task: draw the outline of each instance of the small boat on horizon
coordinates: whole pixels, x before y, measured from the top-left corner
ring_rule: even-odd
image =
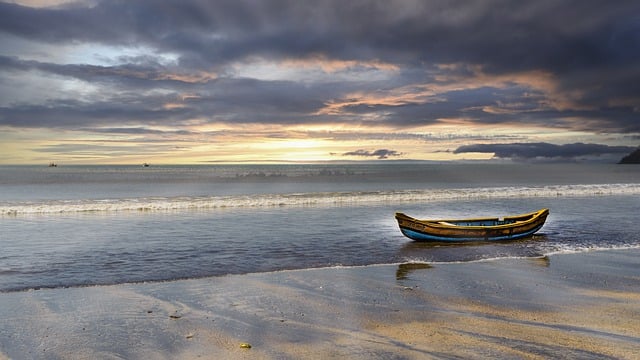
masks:
[[[49,167],[57,167],[57,164],[53,162],[50,162],[48,166]]]
[[[405,236],[415,241],[432,242],[461,242],[500,241],[520,239],[532,235],[542,228],[549,213],[548,209],[544,208],[537,211],[525,214],[505,217],[501,219],[496,217],[486,218],[429,220],[420,220],[398,212],[395,216],[401,231]]]

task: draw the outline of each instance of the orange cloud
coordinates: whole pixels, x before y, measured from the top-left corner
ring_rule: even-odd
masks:
[[[535,106],[518,102],[510,103],[502,101],[496,106],[486,106],[481,109],[487,113],[498,114],[529,112],[551,109],[560,111],[569,110],[590,110],[577,102],[584,94],[583,90],[568,91],[561,89],[556,79],[552,73],[541,70],[535,70],[496,75],[486,73],[480,65],[451,64],[441,64],[436,67],[441,73],[435,74],[433,82],[422,84],[413,84],[387,90],[377,90],[373,92],[358,92],[350,93],[339,99],[334,99],[325,103],[325,107],[318,111],[316,115],[340,115],[345,113],[346,108],[357,106],[398,106],[410,104],[425,104],[446,101],[444,95],[449,92],[479,89],[485,87],[500,89],[516,86],[531,89],[531,97],[540,97],[532,102]]]
[[[333,73],[359,67],[368,68],[384,71],[395,71],[399,70],[399,66],[392,64],[383,62],[378,60],[363,61],[357,60],[348,60],[330,59],[321,54],[318,54],[310,57],[299,59],[289,59],[282,61],[282,65],[286,67],[309,68],[320,68],[326,73]]]
[[[343,108],[363,105],[372,107],[379,106],[399,106],[414,103],[433,103],[445,100],[441,97],[437,97],[437,93],[428,85],[409,85],[387,90],[378,90],[375,92],[356,92],[345,95],[345,99],[337,99],[325,103],[325,107],[316,112],[316,115],[339,115],[344,113]]]
[[[577,90],[569,91],[561,89],[556,77],[551,72],[542,70],[532,70],[501,74],[490,74],[484,71],[483,67],[479,65],[455,64],[442,64],[437,67],[446,71],[435,78],[444,84],[435,86],[434,90],[441,92],[456,90],[476,89],[482,87],[490,87],[502,89],[515,85],[544,93],[544,100],[538,105],[561,111],[566,110],[592,110],[579,104],[577,100],[584,96],[585,91]]]

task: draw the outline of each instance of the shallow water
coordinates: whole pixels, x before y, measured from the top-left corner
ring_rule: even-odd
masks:
[[[175,166],[147,175],[147,169],[126,167],[124,173],[108,168],[75,168],[49,177],[47,169],[18,167],[10,177],[3,172],[1,215],[3,251],[0,255],[0,292],[40,288],[168,280],[306,268],[423,262],[432,263],[477,261],[509,257],[540,257],[551,253],[640,247],[640,229],[635,217],[640,206],[640,185],[630,181],[639,172],[636,168],[580,165],[559,167],[551,165],[525,168],[518,165],[492,168],[513,175],[501,177],[501,183],[491,183],[498,177],[486,169],[478,175],[479,168],[431,164],[415,171],[408,166],[326,167],[197,167],[180,173]],[[401,211],[416,217],[500,216],[529,212],[543,207],[552,209],[546,224],[535,237],[518,242],[443,246],[412,242],[401,235],[393,217],[394,212]],[[551,169],[557,171],[550,177],[532,176]],[[591,183],[595,178],[609,179],[612,183]]]

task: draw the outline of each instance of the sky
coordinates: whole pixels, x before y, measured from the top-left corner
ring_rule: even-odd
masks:
[[[640,1],[550,0],[397,0],[364,1],[232,0],[110,0],[17,0],[0,2],[0,164],[142,164],[286,163],[291,162],[392,160],[617,161],[640,145]]]

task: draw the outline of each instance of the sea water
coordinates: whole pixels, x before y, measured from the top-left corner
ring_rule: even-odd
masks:
[[[175,280],[234,274],[341,266],[362,266],[378,264],[466,262],[508,257],[542,257],[552,253],[640,247],[640,225],[636,219],[640,208],[640,167],[629,165],[583,164],[507,164],[393,162],[358,164],[162,166],[0,166],[0,292],[45,288]],[[439,245],[412,242],[400,233],[393,215],[397,210],[419,218],[444,218],[512,215],[528,212],[545,207],[552,211],[543,229],[535,237],[516,242]]]

